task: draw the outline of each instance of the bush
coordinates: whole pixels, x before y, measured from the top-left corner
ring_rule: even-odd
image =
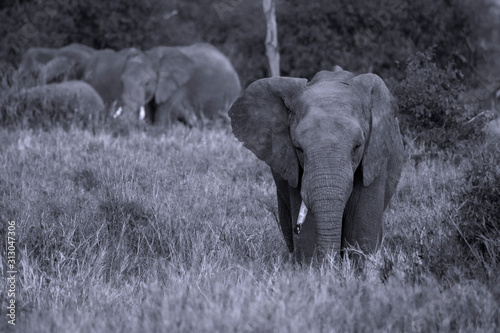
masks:
[[[398,100],[402,122],[402,130],[425,142],[430,146],[436,146],[440,148],[453,147],[459,140],[483,137],[480,128],[484,125],[480,118],[474,121],[469,121],[478,110],[467,110],[459,100],[460,96],[465,92],[464,74],[450,63],[443,69],[436,64],[433,50],[426,52],[417,52],[408,62],[405,72],[405,78],[399,83],[391,82],[392,89]]]
[[[99,1],[88,3],[76,0],[56,0],[51,2],[29,1],[13,5],[0,11],[0,17],[5,24],[0,29],[2,38],[0,40],[1,49],[0,56],[11,62],[18,62],[23,53],[31,46],[60,47],[75,42],[85,44],[95,48],[111,48],[120,49],[133,46],[139,46],[155,44],[158,33],[163,28],[159,21],[166,10],[161,0],[148,0],[139,2],[128,0],[118,2],[112,1]]]
[[[333,1],[323,0],[305,3],[299,0],[280,1],[277,10],[281,49],[283,75],[310,77],[320,69],[329,69],[338,64],[348,70],[359,72],[373,71],[386,79],[394,77],[398,80],[404,77],[405,61],[416,52],[434,48],[436,53],[435,62],[439,68],[446,69],[450,63],[460,70],[469,70],[467,62],[472,56],[467,40],[475,46],[479,41],[471,38],[479,29],[477,18],[487,17],[487,10],[483,1],[463,1],[427,0],[410,2],[379,0],[367,2],[360,0],[349,0]],[[457,58],[464,61],[457,62]]]
[[[456,199],[460,205],[458,221],[459,238],[467,257],[481,263],[488,271],[491,267],[498,266],[500,261],[500,144],[497,139],[479,148],[471,160],[471,165],[466,174],[464,181],[464,185],[456,196]]]
[[[431,129],[435,127],[448,127],[452,123],[463,121],[466,117],[464,108],[457,101],[459,95],[465,91],[465,87],[461,79],[463,75],[459,70],[455,70],[450,63],[445,69],[439,68],[435,62],[432,62],[433,56],[431,52],[424,53],[418,52],[409,61],[405,72],[406,76],[400,83],[396,93],[399,99],[399,103],[402,113],[413,118],[415,123],[419,126],[426,129]]]

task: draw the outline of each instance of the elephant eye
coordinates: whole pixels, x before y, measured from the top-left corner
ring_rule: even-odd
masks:
[[[362,145],[362,144],[358,142],[353,148],[352,153],[353,157],[357,154],[359,150]]]

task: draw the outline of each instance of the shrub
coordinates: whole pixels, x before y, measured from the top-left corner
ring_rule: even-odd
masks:
[[[475,56],[470,50],[466,39],[475,46],[480,41],[472,38],[480,28],[478,17],[484,21],[488,10],[483,1],[463,1],[427,0],[410,2],[379,0],[367,2],[360,0],[346,0],[334,1],[322,0],[306,3],[299,0],[287,0],[279,2],[277,7],[278,25],[282,56],[282,67],[284,75],[310,77],[320,69],[329,69],[335,65],[339,65],[351,71],[362,72],[372,71],[386,78],[393,77],[400,80],[405,69],[401,64],[417,51],[423,52],[431,47],[435,49],[437,66],[443,69],[459,58],[464,60],[453,64],[459,69],[468,70],[466,61]]]
[[[486,270],[500,263],[500,148],[500,143],[495,139],[477,150],[479,150],[471,160],[471,165],[466,173],[463,186],[455,198],[460,205],[458,217],[458,226],[459,236],[464,251],[470,259],[482,264]]]
[[[436,127],[446,127],[455,122],[462,121],[465,115],[463,107],[457,102],[459,96],[465,89],[461,79],[463,75],[459,70],[454,70],[450,64],[444,69],[439,68],[435,62],[432,62],[433,55],[429,52],[425,53],[418,52],[409,61],[405,72],[406,76],[400,83],[399,87],[396,91],[399,98],[399,103],[402,113],[412,117],[422,127],[428,129]]]
[[[470,121],[478,110],[467,110],[458,98],[467,90],[464,80],[464,74],[451,63],[444,68],[440,68],[435,61],[434,51],[425,52],[418,52],[409,59],[405,72],[405,77],[399,84],[391,81],[390,85],[398,101],[402,123],[402,130],[425,142],[431,147],[436,146],[440,148],[454,147],[460,140],[482,137],[481,129],[484,124],[481,117]]]

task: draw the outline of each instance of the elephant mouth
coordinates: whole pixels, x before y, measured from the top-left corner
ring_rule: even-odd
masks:
[[[294,232],[297,234],[299,234],[304,223],[308,212],[308,209],[303,200],[301,203],[297,220],[296,225],[294,228]]]

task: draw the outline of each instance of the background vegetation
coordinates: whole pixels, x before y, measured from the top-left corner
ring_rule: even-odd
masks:
[[[468,136],[457,134],[475,132],[484,117],[471,124],[463,124],[478,114],[477,108],[466,108],[460,98],[470,91],[472,101],[487,104],[492,92],[500,86],[500,65],[497,60],[500,49],[498,20],[500,16],[493,0],[424,0],[420,1],[378,0],[368,2],[360,0],[318,0],[307,2],[296,0],[277,0],[277,9],[282,75],[311,78],[317,71],[338,65],[353,72],[374,72],[387,81],[398,100],[403,118],[402,129],[432,145],[443,147]],[[229,56],[241,78],[244,87],[255,80],[267,76],[267,66],[264,47],[265,23],[259,1],[225,0],[184,0],[108,1],[52,0],[47,2],[30,0],[7,1],[0,8],[0,56],[6,64],[16,66],[25,50],[32,46],[60,47],[75,41],[97,48],[120,49],[133,46],[144,49],[159,45],[183,45],[201,41],[212,43]],[[445,137],[435,134],[444,131]]]
[[[363,271],[355,271],[349,261],[328,260],[319,267],[296,264],[289,256],[276,223],[276,196],[270,170],[237,142],[226,123],[190,129],[179,126],[166,130],[105,120],[92,122],[55,113],[50,107],[28,108],[20,101],[5,108],[7,91],[20,88],[13,72],[23,53],[30,46],[59,47],[75,41],[98,48],[151,47],[155,45],[179,45],[202,41],[213,43],[229,56],[245,85],[268,74],[264,48],[265,22],[258,2],[237,0],[189,0],[103,1],[55,0],[51,1],[15,0],[0,3],[0,219],[0,239],[6,239],[7,221],[17,221],[18,332],[83,331],[279,331],[494,331],[500,327],[500,150],[498,137],[485,135],[481,128],[494,116],[491,96],[500,79],[498,10],[491,1],[442,0],[402,1],[320,1],[278,0],[277,8],[282,74],[310,78],[318,71],[339,65],[351,71],[379,73],[397,97],[408,159],[398,189],[385,216],[385,238],[382,249],[366,259]],[[9,328],[1,309],[0,332]],[[0,297],[0,309],[6,308],[6,298]],[[0,247],[0,259],[5,261],[5,247]],[[4,264],[0,265],[0,276],[7,275]],[[5,295],[7,284],[1,283],[1,295]]]

